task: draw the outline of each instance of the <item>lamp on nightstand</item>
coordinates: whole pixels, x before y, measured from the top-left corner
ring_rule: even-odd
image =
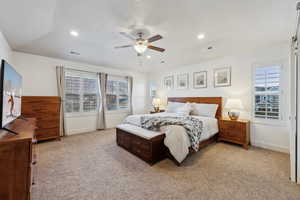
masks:
[[[152,104],[154,108],[155,113],[156,112],[159,112],[159,108],[161,103],[161,100],[158,98],[153,98]]]
[[[244,109],[244,108],[240,99],[228,99],[225,106],[226,109],[229,109],[228,115],[231,120],[236,120],[238,119],[240,114],[240,110]]]

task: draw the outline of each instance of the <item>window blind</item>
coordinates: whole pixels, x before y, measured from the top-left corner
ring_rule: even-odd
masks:
[[[254,112],[255,118],[272,119],[280,119],[280,78],[281,70],[280,66],[269,66],[267,67],[260,67],[256,68],[255,75],[255,98],[255,108]]]

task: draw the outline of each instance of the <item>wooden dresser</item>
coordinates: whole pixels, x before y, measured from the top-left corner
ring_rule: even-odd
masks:
[[[61,103],[60,97],[54,96],[22,96],[22,116],[30,118],[37,118],[37,125],[36,136],[38,141],[53,139],[57,139],[61,137],[59,132],[60,128],[60,101]]]
[[[221,119],[220,122],[220,128],[218,141],[225,141],[243,145],[244,148],[247,149],[249,148],[250,136],[250,121],[248,120],[235,120],[225,119]]]
[[[34,131],[35,133],[35,119],[28,119],[28,121],[17,119],[8,128],[15,131],[20,135],[15,135],[3,130],[0,131],[0,200],[30,200],[31,192],[31,187],[34,182],[34,178],[36,170],[37,157],[35,151],[35,145],[36,141]]]

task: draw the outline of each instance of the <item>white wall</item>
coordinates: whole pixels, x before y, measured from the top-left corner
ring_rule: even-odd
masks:
[[[288,45],[284,44],[276,47],[269,48],[252,53],[236,56],[222,58],[209,61],[193,65],[179,67],[171,70],[168,67],[165,72],[153,73],[149,79],[148,88],[150,85],[156,84],[158,96],[163,99],[164,103],[166,104],[167,97],[180,97],[219,96],[224,97],[224,105],[227,98],[240,98],[244,105],[245,111],[241,113],[241,118],[247,119],[251,119],[251,141],[252,145],[258,146],[284,152],[289,152],[289,136],[287,123],[288,109],[287,102],[289,102],[289,84],[288,80],[289,76],[289,49]],[[282,103],[284,109],[283,114],[284,119],[280,123],[272,124],[263,123],[253,120],[252,115],[252,70],[255,63],[262,64],[271,64],[279,62],[283,64],[283,87],[285,88]],[[226,87],[214,88],[213,83],[213,68],[219,68],[226,67],[231,65],[232,69],[232,78],[230,87]],[[204,89],[192,89],[193,79],[193,72],[201,71],[206,69],[208,72],[208,87]],[[177,75],[181,73],[189,73],[190,89],[186,90],[180,90],[176,89],[176,85]],[[174,75],[175,89],[169,90],[170,91],[163,89],[163,77],[168,76],[169,75]],[[150,108],[151,101],[149,98],[148,105]],[[227,115],[226,114],[223,110],[223,115]]]
[[[145,74],[137,72],[124,70],[119,70],[106,67],[89,65],[86,64],[45,57],[17,52],[13,52],[13,64],[16,69],[23,77],[23,96],[57,96],[56,69],[55,71],[56,66],[62,65],[69,68],[85,70],[95,72],[105,72],[110,74],[127,76],[125,75],[133,76],[133,109],[134,113],[145,113],[146,93],[146,86],[147,82],[145,76]],[[69,135],[79,133],[92,131],[96,130],[96,121],[97,119],[95,115],[87,115],[83,116],[67,117],[66,122],[67,132]],[[126,113],[108,113],[106,117],[108,127],[113,127],[120,123],[126,117]]]
[[[10,63],[12,62],[12,51],[6,39],[0,30],[0,60],[2,59],[6,59],[5,60]]]

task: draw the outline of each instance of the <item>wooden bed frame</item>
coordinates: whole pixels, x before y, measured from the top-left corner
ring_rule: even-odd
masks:
[[[164,144],[165,134],[160,135],[150,139],[146,139],[144,138],[117,128],[116,131],[116,136],[117,144],[125,149],[130,152],[137,156],[151,165],[152,165],[161,160],[167,158],[169,158],[175,162],[179,166],[180,164],[173,157],[170,153],[168,149]],[[216,114],[216,119],[220,120],[222,116],[222,97],[172,97],[168,98],[168,102],[177,102],[185,103],[187,102],[194,103],[219,104]],[[198,147],[202,148],[216,141],[219,134],[216,135],[208,139],[201,142]]]

